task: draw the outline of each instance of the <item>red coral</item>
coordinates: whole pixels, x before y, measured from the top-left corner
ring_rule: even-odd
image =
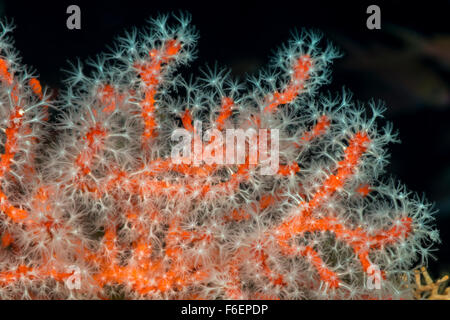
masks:
[[[173,74],[175,67],[192,59],[197,34],[189,25],[189,18],[181,16],[176,27],[167,25],[168,16],[155,19],[149,33],[131,32],[121,39],[116,51],[99,59],[94,74],[84,75],[81,68],[71,72],[63,101],[53,105],[61,107],[58,120],[48,122],[47,106],[52,105],[37,79],[24,70],[16,60],[8,34],[12,27],[3,24],[0,40],[0,114],[2,131],[0,173],[0,235],[0,298],[109,298],[119,293],[125,298],[230,298],[234,299],[363,298],[409,298],[412,292],[400,288],[400,276],[411,273],[411,265],[422,254],[426,239],[437,240],[437,232],[430,228],[430,206],[393,182],[382,182],[378,179],[385,162],[384,146],[396,138],[387,127],[379,131],[375,120],[383,110],[371,104],[372,116],[367,116],[352,104],[348,91],[340,99],[316,95],[319,86],[330,81],[329,65],[339,54],[331,44],[321,50],[319,34],[305,32],[280,51],[272,68],[249,81],[252,86],[246,91],[223,72],[215,70],[198,81],[188,82]],[[223,158],[228,144],[220,137],[231,129],[256,133],[245,137],[242,148],[246,151],[242,161],[235,159]],[[176,163],[171,155],[174,145],[173,132],[183,128],[191,139],[186,146],[194,151]],[[264,143],[277,153],[277,170],[268,175],[259,170],[270,160]],[[381,286],[373,291],[366,282],[375,268],[381,272]],[[207,137],[197,125],[201,121],[204,129],[214,133]],[[59,129],[56,138],[48,134],[50,128]]]

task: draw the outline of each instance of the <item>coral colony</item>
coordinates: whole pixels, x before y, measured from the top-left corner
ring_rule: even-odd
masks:
[[[10,37],[11,25],[3,22],[0,35],[0,299],[109,299],[410,299],[414,294],[404,282],[413,283],[413,265],[427,261],[432,243],[438,241],[438,232],[432,228],[432,206],[398,183],[382,177],[388,160],[385,145],[397,140],[390,124],[383,127],[376,126],[384,108],[370,102],[367,109],[354,105],[347,90],[338,97],[317,94],[317,89],[330,81],[330,63],[340,55],[332,45],[323,42],[316,32],[302,32],[280,49],[270,68],[249,79],[247,87],[230,78],[226,71],[210,69],[198,80],[187,80],[175,74],[175,69],[193,59],[197,34],[185,16],[161,16],[151,21],[149,31],[132,30],[119,40],[116,48],[88,63],[95,70],[86,73],[80,62],[67,75],[66,88],[57,102],[51,99],[34,75],[21,64]],[[224,140],[240,140],[241,144],[230,151]],[[233,155],[244,151],[244,158],[233,160]],[[277,169],[261,172],[262,167]]]

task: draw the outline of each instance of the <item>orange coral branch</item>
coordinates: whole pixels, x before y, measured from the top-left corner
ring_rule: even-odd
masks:
[[[269,97],[267,97],[267,101],[264,110],[266,112],[274,112],[279,105],[286,104],[292,102],[299,94],[305,85],[305,81],[309,78],[309,73],[312,65],[312,61],[310,56],[306,54],[297,59],[292,69],[293,73],[290,81],[287,87],[281,92],[276,91]]]
[[[146,87],[144,100],[140,103],[142,110],[141,115],[144,121],[145,127],[143,135],[144,143],[149,139],[156,136],[155,130],[157,126],[155,115],[156,108],[155,103],[155,94],[156,96],[158,86],[161,80],[162,65],[171,61],[181,48],[181,43],[174,39],[173,39],[166,42],[161,50],[153,49],[149,51],[150,61],[142,64],[137,64],[136,67],[141,78]]]

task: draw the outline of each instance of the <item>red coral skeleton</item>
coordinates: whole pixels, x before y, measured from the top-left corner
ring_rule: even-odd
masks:
[[[394,181],[380,179],[387,157],[384,146],[397,140],[389,124],[379,130],[376,123],[384,108],[370,102],[371,117],[353,104],[347,91],[337,98],[318,93],[318,88],[330,81],[329,64],[341,54],[330,44],[321,49],[319,33],[303,32],[279,51],[269,69],[250,79],[248,89],[217,69],[206,71],[203,78],[192,82],[174,74],[175,67],[190,61],[195,55],[193,47],[198,37],[187,16],[176,17],[176,26],[169,25],[167,15],[151,21],[149,32],[132,31],[119,39],[117,49],[93,62],[96,71],[85,75],[81,65],[69,73],[66,90],[61,101],[52,101],[35,76],[22,67],[8,35],[13,27],[2,23],[0,42],[0,125],[2,129],[0,173],[0,299],[81,299],[121,297],[131,299],[319,299],[411,298],[413,293],[401,287],[401,279],[412,276],[412,263],[429,256],[429,243],[438,240],[437,231],[429,227],[432,217],[431,206]],[[229,129],[279,130],[279,169],[272,175],[260,175],[260,164],[250,163],[249,157],[242,163],[188,163],[174,163],[170,153],[174,144],[171,135],[176,128],[183,128],[193,136],[203,139],[193,121],[201,121],[205,128],[225,132]],[[373,274],[373,266],[381,272],[381,286],[374,291],[366,282]],[[56,110],[56,119],[49,119],[49,107]],[[58,131],[56,136],[49,135],[50,129]],[[221,142],[215,152],[224,151]],[[267,156],[260,151],[257,158]]]

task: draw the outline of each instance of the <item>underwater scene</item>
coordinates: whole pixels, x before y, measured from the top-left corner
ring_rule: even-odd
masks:
[[[140,2],[133,1],[49,2],[0,1],[0,300],[450,300],[450,48],[449,1],[438,1],[428,6],[397,1],[364,2],[280,1],[269,6],[256,2]],[[213,316],[214,309],[196,309],[190,305],[179,314]],[[222,311],[240,315],[240,308]]]

